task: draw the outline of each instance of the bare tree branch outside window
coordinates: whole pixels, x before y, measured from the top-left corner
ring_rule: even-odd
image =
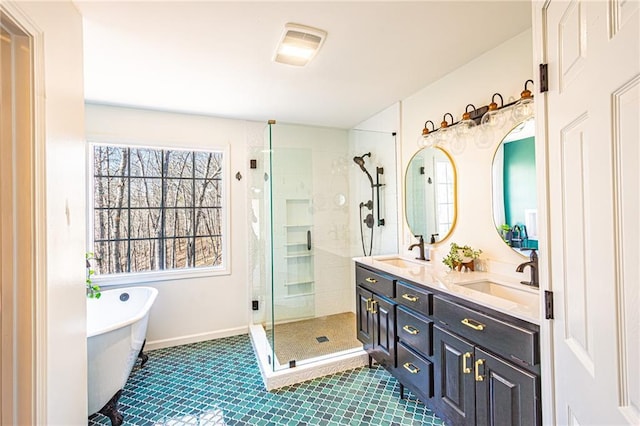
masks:
[[[223,152],[212,152],[119,147],[115,146],[94,145],[93,167],[94,173],[94,251],[97,262],[96,273],[101,275],[134,272],[221,266],[223,261],[222,208],[222,168]]]

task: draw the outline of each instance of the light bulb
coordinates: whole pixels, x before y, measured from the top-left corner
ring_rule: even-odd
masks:
[[[453,124],[453,117],[450,113],[446,113],[443,118],[443,121],[441,122],[441,126],[438,130],[435,135],[436,143],[439,146],[446,145],[454,138],[455,134],[455,130],[451,127],[449,125],[446,118],[447,115],[451,116],[451,121]]]
[[[534,107],[533,98],[529,98],[521,99],[513,106],[512,116],[515,122],[521,122],[533,116],[534,112]]]
[[[432,124],[432,131],[433,129],[433,122],[429,120],[425,124],[419,137],[418,138],[417,143],[418,147],[423,148],[427,148],[432,147],[435,143],[435,135],[428,130],[427,124],[430,123]]]
[[[533,97],[530,90],[527,89],[527,85],[530,81],[532,85],[534,80],[527,80],[525,83],[524,89],[521,93],[521,98],[516,103],[513,107],[512,117],[516,123],[522,122],[528,118],[532,117],[534,113]]]

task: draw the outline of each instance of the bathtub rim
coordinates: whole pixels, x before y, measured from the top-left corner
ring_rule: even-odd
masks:
[[[128,287],[115,288],[103,291],[102,293],[115,292],[121,292],[129,290],[137,289],[150,290],[150,294],[145,303],[137,314],[129,318],[125,321],[119,322],[100,328],[89,331],[87,321],[87,338],[89,338],[103,334],[129,325],[141,320],[144,316],[148,314],[158,294],[158,290],[156,288],[147,286],[130,286]],[[99,303],[99,299],[94,302]]]

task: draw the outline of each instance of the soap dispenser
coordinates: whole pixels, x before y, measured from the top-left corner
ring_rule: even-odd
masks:
[[[436,237],[440,234],[436,233],[435,234],[431,234],[430,240],[429,253],[429,259],[435,259],[435,250],[433,246],[436,242]]]

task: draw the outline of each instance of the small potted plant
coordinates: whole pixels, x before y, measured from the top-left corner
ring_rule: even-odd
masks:
[[[473,271],[474,269],[474,259],[478,258],[482,251],[483,250],[476,250],[467,245],[461,246],[455,243],[451,243],[451,247],[449,252],[445,258],[444,256],[443,263],[446,265],[452,270],[456,269],[460,271],[464,268]]]
[[[91,260],[95,260],[95,255],[91,252],[85,253],[86,271],[86,282],[85,280],[86,288],[86,294],[88,298],[92,298],[99,299],[101,295],[100,287],[98,285],[94,285],[92,281],[92,277],[95,273],[95,271],[91,266]]]

